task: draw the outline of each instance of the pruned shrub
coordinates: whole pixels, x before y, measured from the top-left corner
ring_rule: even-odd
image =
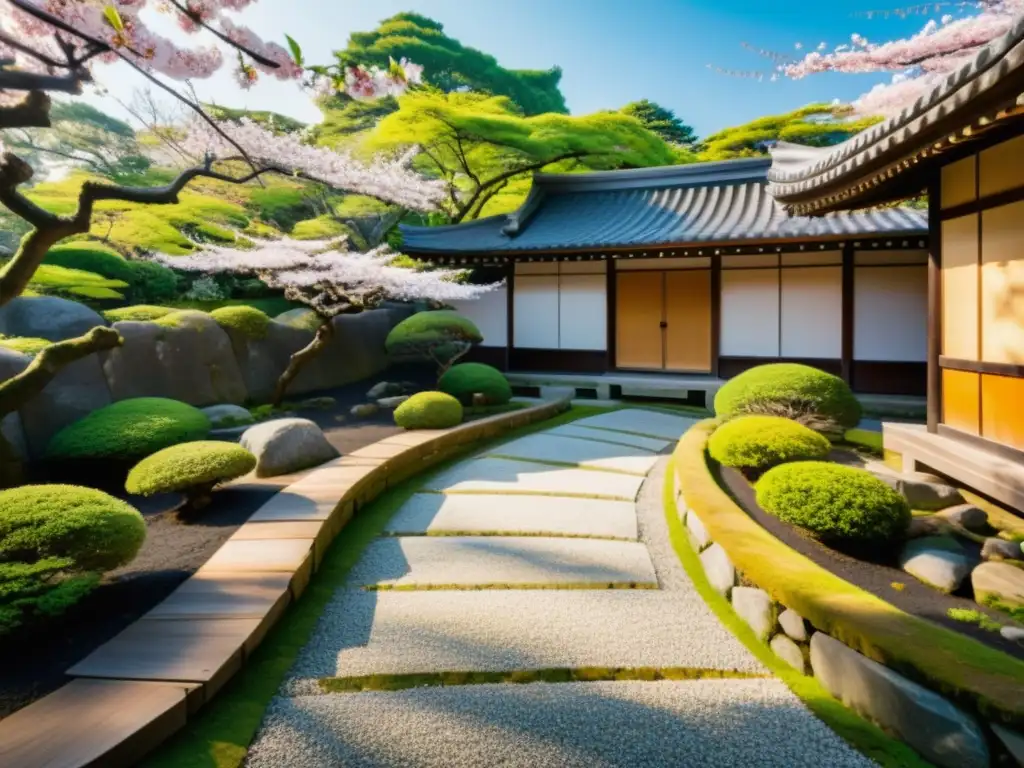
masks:
[[[130,471],[124,488],[130,493],[146,496],[162,493],[181,492],[186,495],[186,505],[183,511],[197,511],[209,504],[211,491],[217,484],[231,480],[246,474],[255,468],[257,461],[253,453],[236,444],[213,440],[184,443],[166,448],[143,459]]]
[[[156,320],[179,311],[173,308],[151,305],[135,305],[105,311],[102,313],[107,322],[130,321],[147,322]]]
[[[52,438],[47,449],[47,456],[52,459],[96,459],[137,460],[169,446],[204,438],[210,430],[209,419],[200,410],[180,401],[163,398],[134,398],[117,402],[92,412],[84,418],[65,427]]]
[[[145,538],[146,526],[142,516],[129,504],[92,488],[62,485],[28,485],[0,492],[0,636],[8,634],[22,625],[43,617],[59,615],[76,603],[97,585],[101,573],[125,565],[136,556]]]
[[[809,461],[781,465],[767,471],[756,484],[757,503],[766,511],[781,520],[800,527],[822,542],[841,548],[859,548],[884,545],[903,537],[911,518],[911,512],[906,499],[884,482],[865,470],[825,462]]]
[[[774,415],[793,419],[819,431],[831,432],[839,427],[854,428],[861,418],[861,406],[847,384],[840,378],[810,366],[792,363],[758,365],[728,380],[719,390],[714,401],[716,416],[731,417],[746,414]]]
[[[219,308],[210,312],[210,316],[222,327],[236,331],[249,339],[256,340],[265,338],[268,333],[271,320],[263,311],[246,305],[233,305]]]
[[[436,364],[440,376],[475,345],[484,339],[480,332],[471,320],[451,310],[431,310],[417,313],[403,320],[391,330],[386,339],[385,346],[388,353],[398,358],[430,360]]]
[[[452,427],[461,423],[463,416],[463,408],[457,399],[446,393],[434,391],[416,393],[398,406],[393,414],[397,425],[406,429],[440,429]]]
[[[749,415],[736,418],[718,427],[708,441],[709,454],[722,465],[744,470],[763,470],[787,462],[804,460],[821,459],[827,456],[831,449],[829,440],[808,427],[791,420],[774,416]]]
[[[76,241],[55,246],[46,255],[43,263],[68,268],[82,270],[126,283],[129,288],[125,292],[130,301],[145,302],[166,301],[175,297],[177,289],[177,277],[171,269],[150,261],[126,259],[114,249],[94,241]]]
[[[470,362],[454,365],[441,376],[438,382],[438,389],[456,398],[464,405],[500,405],[509,402],[512,396],[512,391],[507,378],[497,369],[486,364]],[[475,394],[483,395],[485,403],[474,403]]]

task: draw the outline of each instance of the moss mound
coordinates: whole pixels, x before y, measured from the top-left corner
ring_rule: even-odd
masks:
[[[304,308],[297,308],[288,310],[276,316],[275,321],[291,327],[309,331],[315,333],[323,321],[317,313],[310,309]]]
[[[205,312],[193,309],[185,309],[181,310],[177,310],[159,317],[154,322],[165,327],[174,328],[186,327],[191,320],[201,320],[209,315]]]
[[[32,357],[53,344],[54,342],[43,338],[25,337],[8,338],[0,339],[0,346]]]
[[[446,393],[434,391],[428,391],[415,394],[396,408],[394,418],[397,425],[406,429],[440,429],[452,427],[461,423],[463,416],[463,408],[457,399]]]
[[[838,377],[809,366],[791,363],[780,363],[757,366],[731,379],[719,389],[714,401],[715,413],[721,417],[730,417],[750,413],[785,415],[813,414],[830,419],[843,427],[854,428],[861,418],[861,406],[846,383]]]
[[[256,467],[256,458],[252,453],[236,444],[219,441],[195,441],[165,448],[139,462],[129,473],[125,487],[128,492],[145,496],[161,493],[183,491],[199,486],[210,486],[245,475]]]
[[[482,334],[471,320],[451,310],[431,310],[417,313],[400,322],[388,334],[385,344],[387,351],[394,354],[403,354],[419,352],[428,347],[453,341],[461,341],[479,344],[483,339]]]
[[[481,363],[462,363],[452,367],[442,375],[438,382],[438,389],[456,398],[464,405],[473,405],[473,395],[478,393],[484,396],[487,405],[501,405],[509,402],[512,396],[511,388],[506,378],[497,368]]]
[[[895,490],[865,470],[823,462],[809,461],[782,465],[769,470],[756,484],[757,501],[763,509],[780,519],[803,528],[822,542],[839,547],[859,547],[883,545],[902,537],[911,519],[911,512],[906,500]]]
[[[129,261],[114,249],[92,241],[76,241],[56,246],[49,251],[44,259],[44,264],[90,272],[111,280],[121,281],[126,287],[129,301],[162,301],[172,299],[177,292],[177,278],[174,272],[165,266],[147,261]]]
[[[225,328],[237,331],[249,339],[256,340],[266,338],[271,321],[267,314],[256,308],[244,305],[235,305],[222,307],[211,311],[210,316],[220,325]]]
[[[143,322],[154,321],[178,311],[173,308],[151,305],[135,305],[106,311],[102,313],[107,322],[128,321],[139,321]]]
[[[56,558],[65,561],[65,569],[71,571],[106,571],[125,565],[135,557],[145,538],[146,526],[141,514],[127,503],[95,489],[68,485],[30,485],[0,492],[0,561],[34,563],[47,559]]]
[[[52,438],[47,449],[48,457],[56,459],[78,459],[87,458],[129,460],[142,458],[169,446],[204,438],[210,429],[209,419],[200,410],[180,401],[162,398],[134,398],[117,402],[93,412],[84,418],[65,427]]]
[[[711,436],[708,445],[710,455],[722,465],[739,469],[762,470],[787,462],[803,460],[821,459],[827,456],[831,449],[829,440],[808,427],[791,420],[775,416],[748,415],[736,418],[719,427]]]

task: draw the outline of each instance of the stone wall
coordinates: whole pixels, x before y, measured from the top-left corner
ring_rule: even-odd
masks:
[[[990,723],[954,705],[950,700],[852,649],[838,639],[814,627],[797,612],[773,600],[769,593],[748,581],[737,571],[721,544],[714,542],[697,513],[689,508],[673,472],[675,509],[691,545],[697,552],[709,585],[729,601],[733,610],[780,659],[801,674],[814,676],[833,697],[906,743],[939,768],[985,768],[1003,764],[992,751],[1008,753],[1019,764],[1024,766],[1024,736],[1000,724]]]
[[[313,331],[272,320],[265,338],[251,339],[222,327],[206,314],[196,312],[174,328],[148,322],[123,321],[112,324],[125,341],[118,349],[83,359],[63,369],[41,393],[17,413],[9,414],[0,425],[5,436],[28,458],[41,457],[50,438],[64,426],[116,400],[145,396],[168,397],[199,406],[223,403],[266,403],[291,354],[313,341]],[[389,365],[383,343],[391,328],[414,311],[410,306],[390,302],[382,308],[334,318],[334,336],[327,349],[293,382],[288,394],[297,395],[347,384],[378,374]],[[53,297],[20,297],[0,308],[0,332],[9,336],[36,337],[57,341],[77,336],[96,326],[108,324],[103,317],[82,304]],[[15,375],[31,362],[30,357],[0,347],[0,381]]]

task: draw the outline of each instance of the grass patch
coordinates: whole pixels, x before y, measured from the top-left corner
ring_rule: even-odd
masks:
[[[843,437],[843,441],[847,444],[851,445],[875,456],[882,457],[884,454],[882,433],[871,430],[855,428],[846,430]]]
[[[949,618],[961,622],[974,624],[985,630],[989,631],[998,632],[1001,628],[1001,624],[982,612],[973,609],[953,608],[949,608],[946,613]]]
[[[930,764],[904,743],[891,737],[832,697],[816,678],[802,675],[776,656],[768,647],[760,642],[754,632],[733,610],[728,600],[712,588],[705,575],[697,553],[690,544],[686,532],[675,511],[673,476],[676,458],[669,461],[663,492],[663,500],[671,542],[686,572],[703,600],[717,617],[751,652],[770,671],[787,685],[815,715],[855,749],[886,768],[930,768]]]
[[[679,681],[709,679],[739,679],[762,678],[766,675],[715,669],[679,667],[633,667],[625,668],[603,667],[582,667],[578,668],[547,668],[506,671],[457,671],[323,678],[318,681],[321,689],[326,693],[339,693],[369,691],[396,691],[427,686],[442,687],[487,684],[510,684],[618,681]]]
[[[463,445],[456,456],[387,490],[355,515],[336,539],[302,597],[288,607],[286,613],[248,660],[246,665],[202,712],[160,750],[141,763],[144,768],[238,768],[242,763],[268,704],[277,691],[299,652],[309,639],[324,609],[370,542],[380,535],[388,521],[428,477],[444,471],[476,450],[487,440]],[[593,405],[573,408],[552,418],[511,431],[501,438],[525,435],[610,410]]]

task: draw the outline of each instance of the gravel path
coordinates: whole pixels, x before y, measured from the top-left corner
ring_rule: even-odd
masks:
[[[589,418],[488,449],[487,453],[516,452],[517,460],[472,456],[431,480],[397,512],[385,535],[372,543],[328,606],[271,707],[249,754],[247,768],[415,767],[601,768],[615,766],[787,766],[813,764],[842,768],[871,765],[820,722],[722,626],[694,589],[670,543],[661,500],[667,450],[693,420],[665,413],[630,409]],[[764,675],[756,678],[645,682],[636,681],[429,686],[392,692],[324,693],[317,682],[322,678],[443,672],[512,671],[585,667],[668,667]],[[561,468],[529,461],[646,461],[648,479],[605,468]],[[632,542],[593,538],[612,530],[627,533]],[[515,589],[516,585],[573,585],[575,589]],[[655,589],[605,589],[609,583],[652,585]],[[366,590],[361,585],[399,585],[403,590]],[[590,500],[584,495],[612,497],[620,501]],[[464,535],[422,535],[447,531]],[[527,531],[531,536],[497,535]]]

